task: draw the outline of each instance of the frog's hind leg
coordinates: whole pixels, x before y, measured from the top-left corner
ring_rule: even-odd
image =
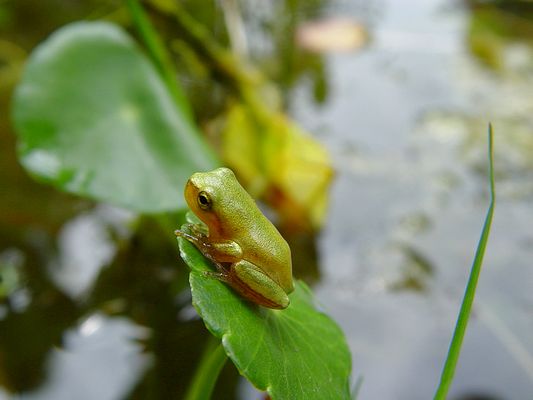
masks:
[[[268,308],[279,309],[284,309],[288,307],[290,303],[289,297],[282,287],[268,276],[256,265],[244,260],[231,265],[229,276],[230,280],[229,284],[244,297],[253,302]]]

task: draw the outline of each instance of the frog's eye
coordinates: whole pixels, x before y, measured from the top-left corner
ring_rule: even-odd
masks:
[[[203,191],[200,191],[198,195],[197,200],[199,207],[204,210],[208,210],[211,209],[212,203],[209,194]]]

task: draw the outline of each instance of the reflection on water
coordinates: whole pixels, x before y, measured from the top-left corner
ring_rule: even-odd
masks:
[[[72,297],[77,298],[87,294],[103,267],[109,265],[116,253],[116,239],[120,237],[123,241],[132,235],[127,231],[127,222],[133,220],[133,215],[122,210],[109,207],[99,207],[89,212],[78,216],[64,225],[58,237],[59,259],[49,267],[50,273],[57,286]]]
[[[354,375],[364,377],[360,398],[430,399],[436,388],[488,204],[487,157],[487,124],[493,121],[495,133],[498,204],[475,307],[451,395],[467,399],[481,393],[487,398],[524,399],[533,392],[532,291],[533,283],[531,229],[533,210],[531,203],[533,144],[532,48],[522,45],[501,53],[510,58],[505,71],[490,71],[468,52],[467,44],[468,12],[458,3],[436,1],[386,1],[382,19],[377,21],[369,48],[361,54],[326,57],[331,95],[324,107],[312,105],[306,84],[301,84],[292,100],[299,119],[309,130],[322,132],[320,137],[332,150],[339,174],[333,193],[329,221],[320,243],[324,277],[318,291],[322,301],[347,332],[354,356]]]
[[[69,400],[67,399],[114,399],[123,398],[129,392],[151,363],[151,357],[147,354],[141,354],[142,346],[135,341],[145,340],[149,337],[150,333],[147,329],[134,324],[126,318],[110,318],[100,314],[93,314],[80,323],[77,327],[70,329],[64,333],[64,342],[62,348],[55,349],[48,355],[47,366],[49,376],[45,384],[34,391],[22,395],[17,398],[31,400],[46,399]]]

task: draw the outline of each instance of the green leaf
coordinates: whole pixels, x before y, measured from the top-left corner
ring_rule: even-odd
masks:
[[[13,114],[15,129],[19,139],[19,159],[27,170],[35,176],[68,192],[116,204],[141,212],[158,212],[182,208],[184,204],[182,188],[193,171],[212,169],[216,164],[215,158],[202,140],[187,111],[175,103],[154,67],[126,33],[116,25],[100,22],[70,24],[55,33],[32,53],[21,82],[14,95]]]
[[[315,308],[312,294],[309,288],[301,281],[296,281],[295,290],[290,296],[291,304],[286,310],[272,310],[258,306],[246,301],[233,292],[230,287],[214,279],[205,277],[201,271],[213,270],[211,265],[193,245],[179,237],[181,256],[191,269],[190,280],[193,304],[212,334],[221,339],[226,353],[243,375],[260,390],[267,391],[273,399],[304,399],[308,400],[349,399],[349,380],[351,365],[351,357],[343,333],[333,320]]]

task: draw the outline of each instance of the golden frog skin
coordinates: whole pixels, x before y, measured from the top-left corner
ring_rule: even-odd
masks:
[[[187,224],[190,233],[178,230],[174,233],[193,243],[217,268],[218,272],[205,272],[207,276],[218,279],[228,284],[246,299],[267,308],[284,309],[290,305],[288,294],[293,291],[292,266],[290,248],[277,229],[261,212],[252,198],[238,182],[233,172],[227,168],[219,168],[209,172],[199,172],[192,175],[185,186],[185,198],[191,210],[205,225],[195,224]]]

